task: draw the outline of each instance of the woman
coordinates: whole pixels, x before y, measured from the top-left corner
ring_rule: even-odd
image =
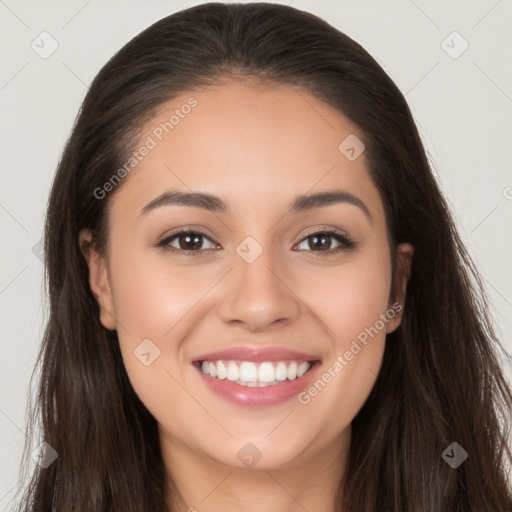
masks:
[[[447,205],[433,176],[407,104],[393,82],[362,47],[317,17],[280,4],[199,5],[163,19],[134,38],[105,65],[91,85],[59,166],[51,192],[47,216],[45,244],[50,314],[41,350],[41,381],[33,417],[41,419],[43,444],[38,447],[39,462],[19,509],[35,511],[293,510],[338,511],[512,511],[509,436],[512,396],[498,362],[496,341],[478,275],[455,230]]]

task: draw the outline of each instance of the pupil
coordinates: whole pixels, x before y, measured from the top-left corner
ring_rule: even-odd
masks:
[[[180,236],[180,249],[190,249],[197,250],[201,248],[202,243],[201,239],[201,235],[193,234],[189,234]]]
[[[314,235],[310,237],[310,240],[313,240],[313,245],[314,245],[318,248],[325,249],[329,249],[330,247],[330,237],[325,235]],[[322,241],[319,243],[317,242]]]

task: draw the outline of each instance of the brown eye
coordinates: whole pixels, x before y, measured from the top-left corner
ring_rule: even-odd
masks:
[[[177,241],[179,242],[179,248],[183,250],[197,250],[201,249],[203,244],[203,240],[202,235],[198,234],[193,234],[187,233],[189,234],[182,234],[177,237]]]
[[[158,245],[163,248],[172,252],[178,252],[187,253],[187,255],[203,253],[208,247],[203,247],[206,240],[212,245],[209,249],[218,247],[209,237],[202,233],[193,231],[180,231],[162,240]]]
[[[298,244],[299,250],[309,250],[313,252],[326,252],[330,254],[343,250],[348,250],[356,245],[346,236],[333,231],[318,231],[307,236]],[[333,245],[333,238],[338,245]]]
[[[330,249],[332,244],[332,240],[330,236],[325,234],[320,234],[318,235],[310,235],[307,239],[310,248],[313,248],[322,250],[326,250]]]

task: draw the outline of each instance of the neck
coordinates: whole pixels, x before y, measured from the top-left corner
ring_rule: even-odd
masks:
[[[229,512],[243,510],[247,512],[294,512],[308,510],[319,512],[334,512],[336,496],[345,473],[351,436],[350,426],[336,438],[313,453],[305,451],[283,467],[258,467],[259,463],[250,469],[226,465],[213,460],[203,453],[196,452],[160,430],[162,453],[168,476],[174,484],[169,487],[167,499],[171,511],[196,512]]]

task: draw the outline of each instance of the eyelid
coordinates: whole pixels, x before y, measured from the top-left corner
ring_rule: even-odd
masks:
[[[304,239],[317,233],[335,233],[347,238],[350,238],[347,232],[335,227],[323,225],[323,226],[312,228],[306,231],[302,236],[301,241]]]
[[[217,247],[221,245],[211,236],[205,233],[201,229],[197,229],[189,226],[182,226],[163,235],[156,244],[156,247],[161,248],[172,253],[182,254],[190,256],[204,254],[210,252],[215,249],[208,249],[192,250],[188,251],[171,247],[170,242],[174,239],[182,235],[189,234],[194,234],[199,235],[213,244]]]
[[[172,238],[178,235],[191,233],[200,235],[206,238],[216,245],[220,245],[214,238],[213,236],[205,232],[207,229],[201,226],[196,228],[191,226],[186,225],[174,229],[166,233],[159,238],[159,242],[162,242]]]
[[[316,234],[324,234],[331,238],[336,239],[341,246],[325,251],[299,250],[299,252],[304,252],[327,256],[336,254],[342,251],[348,251],[355,248],[357,244],[348,233],[341,229],[330,226],[322,226],[320,227],[312,228],[302,235],[299,241],[293,246],[299,245],[305,241],[308,238]]]
[[[357,245],[346,232],[337,228],[330,226],[323,226],[312,228],[302,235],[298,242],[294,244],[294,247],[304,242],[307,238],[316,234],[325,234],[329,237],[334,238],[340,243],[339,247],[325,251],[299,250],[298,252],[318,253],[318,255],[331,255],[341,251],[353,249]],[[175,248],[170,245],[171,240],[183,235],[192,233],[200,236],[208,240],[218,248],[220,245],[214,238],[200,230],[187,226],[183,226],[174,230],[160,238],[156,245],[159,247],[174,253],[178,253],[190,256],[208,253],[215,249],[184,250]]]

